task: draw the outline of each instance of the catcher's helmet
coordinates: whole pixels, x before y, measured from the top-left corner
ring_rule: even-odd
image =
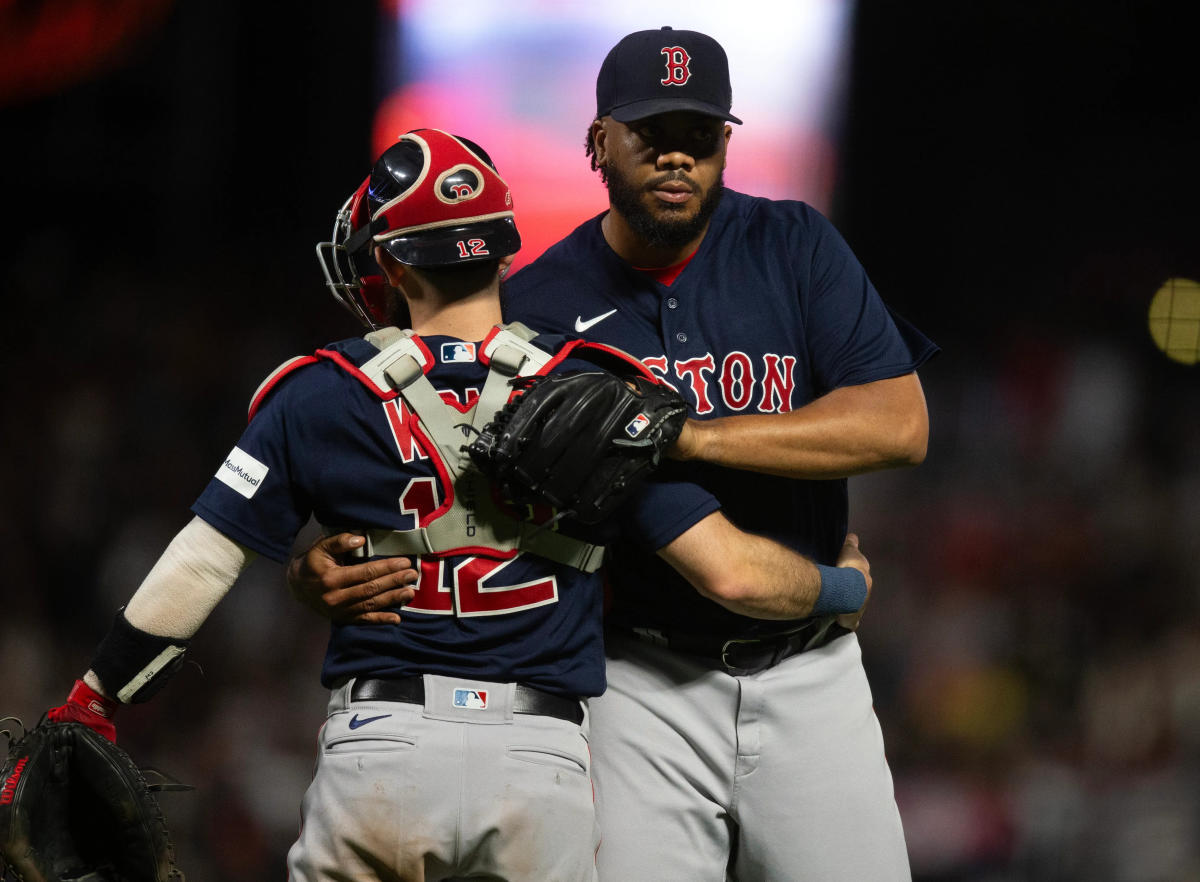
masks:
[[[368,178],[349,197],[337,214],[331,241],[317,244],[317,254],[328,286],[337,300],[371,328],[386,322],[386,286],[382,272],[373,259],[373,247],[378,244],[401,263],[414,266],[450,266],[508,256],[520,249],[520,238],[513,216],[511,192],[485,151],[473,142],[435,129],[419,129],[407,133],[381,155]]]

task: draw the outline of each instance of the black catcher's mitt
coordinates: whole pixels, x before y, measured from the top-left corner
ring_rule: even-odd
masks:
[[[36,882],[179,882],[185,877],[174,865],[174,854],[163,815],[142,773],[123,750],[82,723],[45,721],[11,744],[0,777],[0,878]]]
[[[680,435],[688,410],[681,396],[668,386],[637,375],[627,379],[605,371],[566,371],[552,375],[515,379],[512,385],[525,390],[502,408],[466,449],[482,473],[491,477],[510,500],[520,503],[547,502],[586,524],[595,523],[611,513],[638,483],[658,467],[665,449]]]

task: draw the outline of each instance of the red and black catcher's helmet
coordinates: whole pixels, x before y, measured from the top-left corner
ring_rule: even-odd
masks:
[[[327,284],[336,299],[372,329],[386,322],[386,287],[382,272],[372,257],[376,244],[401,263],[420,267],[450,266],[504,257],[520,249],[520,238],[513,216],[511,192],[485,151],[473,142],[435,129],[418,129],[404,135],[377,160],[370,175],[348,199],[337,214],[331,241],[317,244],[317,253]]]

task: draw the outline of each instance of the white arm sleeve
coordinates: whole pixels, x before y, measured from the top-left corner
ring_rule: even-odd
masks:
[[[243,571],[257,557],[256,553],[227,537],[199,517],[194,517],[173,539],[130,600],[125,610],[125,618],[134,626],[153,635],[183,639],[192,637]]]

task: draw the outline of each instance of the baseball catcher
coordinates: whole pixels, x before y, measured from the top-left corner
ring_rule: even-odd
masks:
[[[26,733],[15,718],[4,721],[23,730],[14,739],[12,729],[4,730],[10,741],[0,784],[0,879],[40,882],[183,882],[183,874],[175,867],[174,854],[166,823],[152,790],[164,787],[150,784],[128,755],[111,740],[111,731],[103,734],[83,722],[72,721],[88,699],[76,688],[66,706],[50,711],[39,725]]]
[[[640,375],[621,376],[607,371],[571,371],[512,380],[519,393],[495,415],[467,449],[478,468],[494,480],[509,499],[519,503],[548,503],[583,523],[596,523],[612,513],[632,490],[659,465],[664,452],[679,435],[687,416],[687,405],[674,389]]]

